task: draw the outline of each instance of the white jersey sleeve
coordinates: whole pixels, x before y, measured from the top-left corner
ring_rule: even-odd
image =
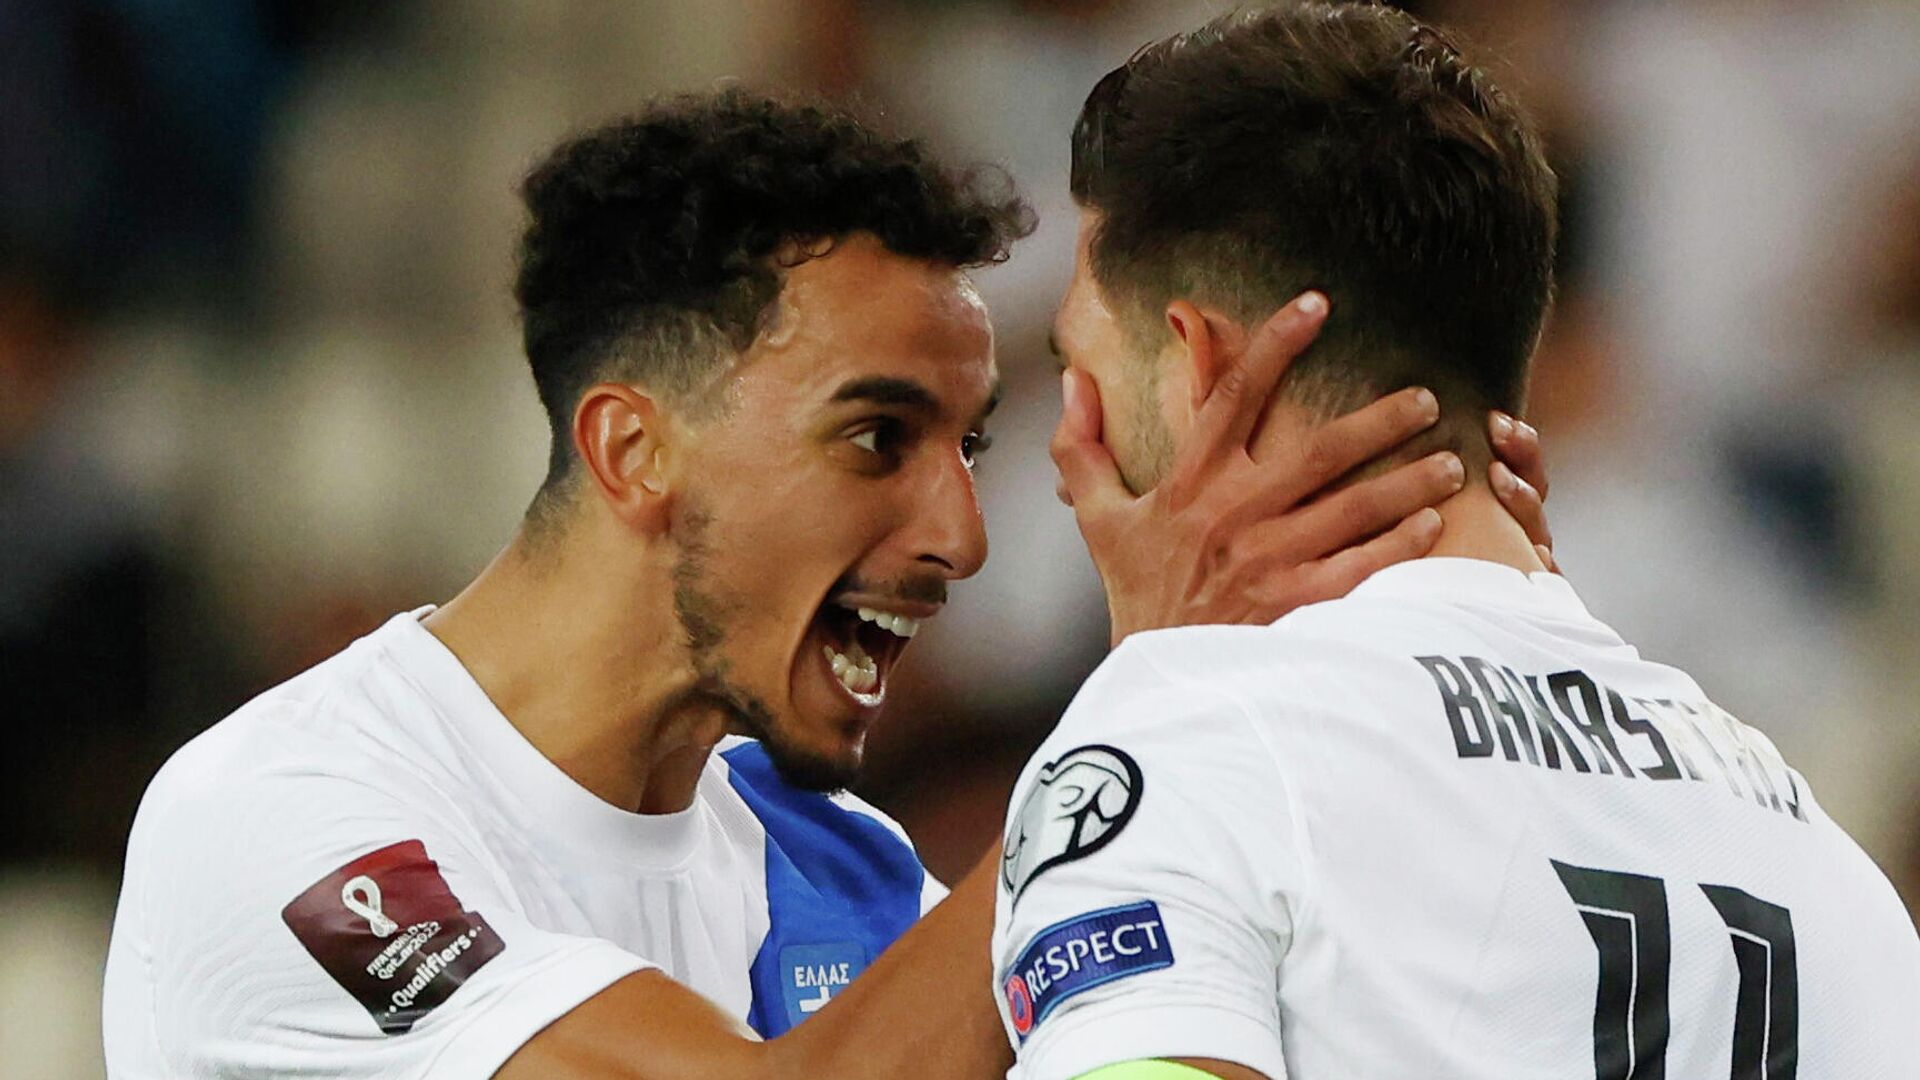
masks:
[[[1174,680],[1154,662],[1154,633],[1133,637],[1114,652],[1082,689],[1055,732],[1028,764],[1013,793],[1002,858],[993,943],[1000,1010],[1020,1059],[1012,1075],[1025,1080],[1064,1080],[1106,1065],[1143,1058],[1194,1057],[1234,1061],[1279,1080],[1285,1076],[1276,1001],[1277,969],[1288,945],[1306,871],[1288,790],[1276,761],[1237,701],[1202,685]]]
[[[545,1026],[622,976],[652,965],[606,941],[552,933],[532,926],[469,826],[432,789],[396,790],[400,770],[377,781],[279,765],[248,771],[228,753],[190,747],[151,786],[136,822],[107,974],[104,1019],[109,1071],[114,1080],[280,1076],[484,1079]]]

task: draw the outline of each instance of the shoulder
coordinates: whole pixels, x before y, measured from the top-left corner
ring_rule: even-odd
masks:
[[[1183,627],[1134,634],[1113,651],[1081,688],[1058,725],[1030,759],[1016,783],[1009,806],[1007,861],[1014,861],[1018,838],[1047,832],[1046,822],[1071,820],[1093,808],[1113,833],[1131,817],[1135,805],[1157,804],[1165,814],[1210,820],[1257,815],[1274,822],[1299,817],[1297,801],[1311,798],[1313,765],[1328,724],[1340,724],[1352,701],[1346,687],[1376,687],[1411,677],[1387,649],[1350,633],[1329,634],[1322,623],[1333,611],[1268,626]],[[1044,862],[1045,851],[1026,862]]]
[[[296,676],[259,694],[178,750],[151,782],[145,804],[157,810],[173,805],[273,797],[287,787],[346,786],[395,792],[411,803],[443,787],[447,768],[433,735],[440,713],[404,637],[410,624],[417,628],[416,612],[396,616],[380,628]]]
[[[376,762],[355,752],[350,743],[317,733],[315,709],[308,703],[260,698],[210,728],[176,751],[155,775],[141,803],[140,817],[148,821],[243,813],[253,804],[270,804],[289,791],[331,787],[375,788],[369,781],[379,770]]]
[[[1252,689],[1287,684],[1312,661],[1294,649],[1282,647],[1283,634],[1275,627],[1206,626],[1177,628],[1133,634],[1109,655],[1079,689],[1048,744],[1070,741],[1095,733],[1134,735],[1151,740],[1178,741],[1199,725],[1217,733],[1228,721],[1249,716]]]
[[[1329,686],[1349,687],[1369,680],[1404,678],[1420,669],[1409,665],[1409,657],[1432,644],[1449,625],[1443,612],[1418,605],[1361,597],[1351,597],[1302,607],[1270,625],[1183,627],[1136,633],[1114,650],[1082,687],[1068,716],[1099,712],[1102,726],[1131,717],[1161,728],[1183,716],[1204,719],[1227,709],[1265,718],[1322,711]]]
[[[1284,816],[1285,772],[1235,681],[1254,668],[1249,657],[1272,654],[1262,643],[1264,628],[1196,627],[1135,634],[1122,643],[1084,684],[1058,725],[1029,760],[1014,787],[1009,808],[1001,880],[1011,894],[1051,865],[1085,857],[1128,828],[1138,808],[1162,824],[1154,832],[1163,841],[1185,843],[1185,828],[1167,824],[1213,818],[1248,791],[1254,807],[1274,807]]]
[[[1329,663],[1364,663],[1394,654],[1401,643],[1418,639],[1428,615],[1402,606],[1351,598],[1304,606],[1270,625],[1246,626],[1214,625],[1170,628],[1133,634],[1111,653],[1083,690],[1123,694],[1172,685],[1220,689],[1252,682],[1282,682],[1314,671]]]
[[[1300,888],[1307,852],[1285,745],[1272,739],[1270,716],[1252,711],[1246,696],[1227,684],[1253,666],[1247,658],[1268,653],[1262,628],[1207,627],[1138,634],[1121,644],[1082,689],[1056,729],[1029,760],[1011,794],[1000,856],[999,892],[1002,946],[1041,939],[1075,921],[1132,911],[1143,896],[1171,911],[1256,912],[1268,897]]]
[[[345,654],[260,695],[179,748],[155,775],[141,804],[143,817],[205,809],[228,813],[245,810],[249,803],[275,801],[293,791],[336,788],[375,792],[405,785],[405,757],[380,744],[382,709],[358,689],[358,658]]]
[[[435,857],[464,856],[477,845],[465,813],[438,778],[430,779],[406,741],[390,703],[364,689],[366,658],[351,649],[287,683],[263,693],[183,746],[158,771],[142,798],[129,841],[128,880],[138,890],[170,878],[181,866],[195,867],[195,880],[215,883],[241,877],[268,891],[306,885],[316,874],[383,843],[410,838],[432,838]]]
[[[127,882],[135,897],[151,897],[155,889],[182,894],[241,887],[260,896],[296,892],[325,872],[372,849],[401,840],[427,840],[435,858],[463,861],[477,841],[440,795],[394,773],[376,759],[299,733],[297,726],[278,724],[270,713],[232,717],[184,747],[161,770],[142,799],[130,838]],[[176,874],[190,867],[191,888],[183,887]]]
[[[723,741],[716,754],[726,771],[729,784],[764,829],[769,840],[804,876],[852,868],[875,890],[908,890],[918,895],[926,873],[904,829],[886,814],[850,792],[825,793],[800,789],[782,779],[763,745],[753,739],[733,738]]]

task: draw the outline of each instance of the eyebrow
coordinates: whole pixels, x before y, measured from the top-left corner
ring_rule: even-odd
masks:
[[[923,385],[912,380],[881,376],[853,380],[843,384],[837,389],[830,400],[836,403],[859,401],[902,407],[933,413],[941,412],[941,403],[937,395]],[[1002,382],[996,377],[988,398],[977,419],[983,420],[996,409],[1002,397]]]
[[[850,381],[840,386],[831,398],[833,402],[867,401],[872,403],[908,407],[928,411],[939,411],[940,403],[936,395],[919,383],[910,380],[888,377],[870,377]]]

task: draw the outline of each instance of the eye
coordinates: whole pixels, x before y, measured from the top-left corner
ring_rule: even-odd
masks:
[[[984,433],[971,433],[963,439],[961,451],[963,460],[970,470],[976,465],[979,457],[991,448],[993,441],[991,437]]]
[[[903,424],[899,420],[882,417],[876,417],[862,422],[846,435],[847,441],[867,455],[889,458],[897,456],[906,435]]]

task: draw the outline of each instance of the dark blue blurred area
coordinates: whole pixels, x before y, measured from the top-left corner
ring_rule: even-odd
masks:
[[[380,0],[338,3],[231,0],[5,0],[0,3],[0,275],[23,276],[64,304],[90,308],[138,297],[145,304],[244,292],[244,265],[262,151],[298,64],[316,49],[378,28],[396,4]]]

